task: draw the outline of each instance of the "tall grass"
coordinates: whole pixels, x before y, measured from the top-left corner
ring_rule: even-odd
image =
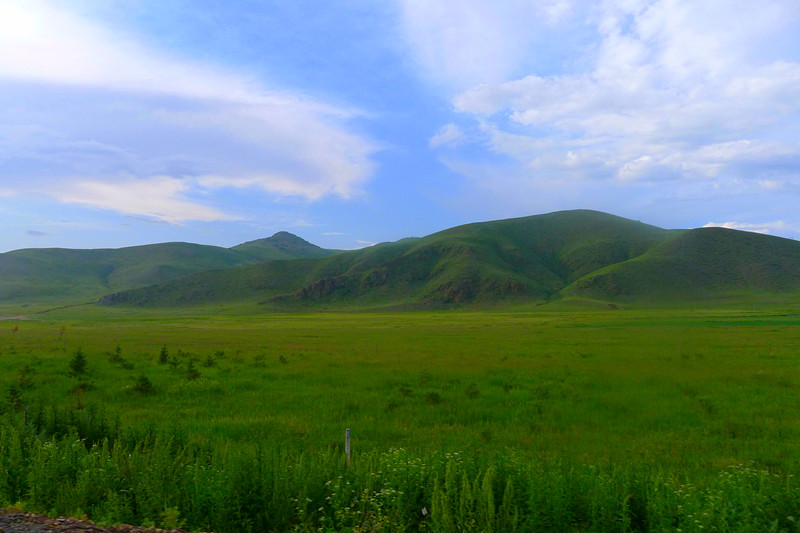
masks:
[[[568,460],[534,460],[511,452],[485,456],[452,452],[412,453],[401,448],[355,455],[349,468],[340,451],[288,452],[272,446],[191,443],[162,434],[134,434],[87,415],[69,419],[50,409],[39,427],[19,414],[6,416],[0,429],[0,501],[55,515],[85,514],[101,522],[147,524],[224,532],[259,531],[605,531],[797,531],[800,490],[797,469],[777,474],[749,463],[695,473],[692,479],[680,478],[666,470],[641,464],[582,465]],[[99,428],[110,432],[100,439]]]

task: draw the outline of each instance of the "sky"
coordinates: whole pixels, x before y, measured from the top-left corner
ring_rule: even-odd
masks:
[[[800,3],[795,0],[436,0],[341,0],[333,3],[316,0],[0,0],[0,252],[24,248],[105,248],[178,241],[229,247],[286,230],[324,248],[352,249],[411,236],[422,236],[460,224],[575,209],[595,209],[670,229],[716,225],[792,238],[800,238]]]

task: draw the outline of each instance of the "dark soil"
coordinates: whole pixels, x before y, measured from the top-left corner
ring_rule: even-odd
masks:
[[[63,532],[86,533],[186,533],[179,529],[166,530],[153,527],[132,526],[124,524],[106,527],[102,527],[89,520],[83,520],[72,517],[66,517],[52,518],[45,516],[21,512],[14,509],[0,509],[0,533],[40,533]]]

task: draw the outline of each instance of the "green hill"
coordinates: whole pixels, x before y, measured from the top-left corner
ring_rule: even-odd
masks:
[[[26,249],[0,254],[0,304],[78,303],[92,301],[109,292],[148,286],[203,271],[229,268],[276,259],[328,256],[336,252],[322,249],[286,232],[280,232],[272,237],[242,244],[229,249],[218,247],[184,243],[168,243],[113,249],[81,250],[59,249]]]
[[[636,259],[682,234],[599,212],[580,210],[458,226],[423,238],[403,240],[314,260],[277,261],[221,272],[201,273],[150,288],[110,295],[102,302],[155,306],[204,304],[218,302],[252,302],[283,309],[352,307],[361,308],[432,308],[459,305],[494,305],[512,303],[541,303],[560,298],[564,295],[614,301],[615,294],[599,294],[588,285],[584,295],[579,283],[592,274]]]
[[[251,241],[235,246],[229,250],[242,254],[260,262],[282,259],[319,258],[334,255],[336,251],[323,249],[285,231],[281,231],[268,238]]]
[[[800,243],[787,239],[721,228],[699,228],[678,233],[637,257],[593,272],[578,280],[563,292],[567,294],[624,302],[695,302],[719,300],[755,300],[771,297],[786,297],[800,293]]]
[[[270,238],[245,243],[229,249],[177,243],[113,250],[25,250],[0,255],[0,290],[8,297],[100,297],[103,304],[147,306],[189,306],[227,303],[261,305],[263,309],[290,310],[335,309],[416,309],[461,306],[536,305],[564,299],[632,305],[681,305],[694,302],[776,301],[800,295],[800,244],[792,240],[718,228],[667,230],[600,212],[579,210],[464,225],[429,235],[342,253],[321,249],[283,231]]]

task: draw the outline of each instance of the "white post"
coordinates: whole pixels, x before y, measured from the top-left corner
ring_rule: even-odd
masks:
[[[346,428],[346,438],[345,449],[347,460],[347,465],[350,466],[351,462],[351,432],[350,428]]]

